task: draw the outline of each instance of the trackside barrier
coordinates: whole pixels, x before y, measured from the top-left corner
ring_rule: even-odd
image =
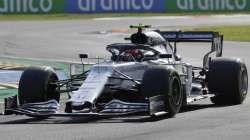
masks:
[[[64,10],[66,5],[64,4],[64,0],[0,0],[0,13],[5,14],[10,14],[29,13],[64,13]]]
[[[145,12],[150,13],[168,13],[191,12],[216,12],[220,11],[225,12],[229,12],[250,11],[250,0],[0,0],[0,14],[17,14],[21,13],[34,14],[38,13],[42,14],[55,13],[125,13],[141,13]]]
[[[164,0],[0,0],[0,13],[4,14],[19,13],[103,13],[110,12],[108,13],[125,12],[165,12],[166,8],[166,1]]]
[[[165,12],[166,9],[165,4],[166,6],[165,0],[66,0],[64,4],[69,5],[65,7],[65,12],[70,13],[105,13],[109,12],[113,13],[120,12],[118,13],[125,12]]]
[[[166,3],[167,11],[172,13],[185,12],[219,12],[217,11],[224,12],[235,12],[250,11],[250,1],[248,0],[166,0]]]

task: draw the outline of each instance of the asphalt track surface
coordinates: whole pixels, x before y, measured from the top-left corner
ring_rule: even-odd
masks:
[[[6,140],[19,139],[29,140],[33,139],[50,140],[66,140],[70,139],[79,140],[143,140],[147,139],[164,140],[170,139],[175,140],[185,139],[186,140],[192,140],[196,139],[209,140],[213,139],[218,140],[247,140],[250,136],[250,100],[249,96],[242,105],[218,107],[213,105],[209,100],[200,101],[193,104],[174,118],[164,118],[150,119],[143,117],[127,117],[107,119],[85,118],[53,118],[45,120],[40,120],[22,116],[0,116],[0,139]],[[168,17],[146,18],[105,19],[85,20],[55,21],[34,21],[0,22],[0,56],[5,57],[15,57],[41,59],[48,59],[68,61],[78,61],[77,54],[89,52],[90,56],[110,57],[105,51],[105,45],[116,42],[122,42],[121,38],[128,36],[128,34],[121,32],[130,24],[135,24],[140,23],[151,24],[158,28],[171,29],[176,29],[186,26],[190,27],[201,26],[246,24],[250,23],[250,16],[229,16],[209,17]],[[195,65],[201,65],[202,54],[209,50],[209,46],[201,44],[181,44],[179,50],[184,59]],[[242,42],[225,42],[224,47],[224,56],[229,57],[240,57],[244,59],[250,71],[250,43]],[[111,30],[116,32],[111,33]]]

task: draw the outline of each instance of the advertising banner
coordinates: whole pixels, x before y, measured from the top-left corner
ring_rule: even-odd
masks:
[[[195,12],[229,12],[250,11],[250,0],[0,0],[0,14],[14,14],[25,13],[30,14],[43,13],[47,14],[48,13],[141,13],[145,12],[152,13],[161,13],[168,12],[166,13]]]
[[[167,13],[168,12],[176,13],[181,12],[219,12],[217,11],[226,12],[233,12],[246,11],[250,11],[250,0],[166,0]]]
[[[166,10],[165,4],[166,5],[165,0],[66,0],[65,3],[66,7],[65,8],[65,12],[70,13],[112,13],[131,12],[165,12]]]
[[[64,13],[64,0],[0,0],[0,14],[4,14],[19,13],[31,13],[29,14],[36,13]]]

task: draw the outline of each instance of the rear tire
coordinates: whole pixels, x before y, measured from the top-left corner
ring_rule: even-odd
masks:
[[[55,72],[51,68],[47,67],[31,67],[27,69],[22,73],[19,84],[18,95],[20,105],[22,105],[27,103],[44,102],[53,99],[57,100],[59,102],[60,95],[58,91],[57,93],[56,86],[48,84],[55,81],[58,81],[58,78]]]
[[[210,92],[215,94],[215,96],[211,98],[211,100],[214,104],[221,105],[227,105],[242,104],[245,99],[247,94],[248,88],[248,75],[246,65],[239,59],[238,59],[217,58],[212,60],[209,66],[208,83],[208,87]]]
[[[163,67],[157,67],[149,69],[144,73],[144,74],[142,82],[141,91],[142,95],[147,98],[159,95],[165,95],[166,99],[165,100],[165,108],[168,113],[169,118],[170,117],[174,117],[179,111],[183,103],[183,92],[180,79],[178,74],[175,70],[169,69],[167,69]]]

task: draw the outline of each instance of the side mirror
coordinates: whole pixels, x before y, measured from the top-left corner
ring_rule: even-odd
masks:
[[[132,39],[129,37],[125,37],[124,40],[129,41]]]
[[[159,58],[172,58],[172,54],[159,54]]]
[[[176,54],[175,57],[176,62],[177,61],[181,61],[182,59],[182,57],[180,55]]]
[[[88,58],[88,54],[79,54],[79,58],[84,59]]]

